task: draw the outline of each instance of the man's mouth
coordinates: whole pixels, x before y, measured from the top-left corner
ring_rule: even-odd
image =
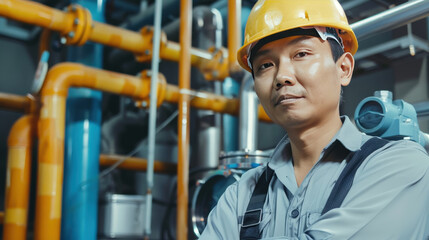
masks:
[[[289,94],[285,94],[278,97],[276,102],[275,105],[275,106],[283,104],[288,104],[293,103],[297,101],[302,99],[303,97],[301,96]]]

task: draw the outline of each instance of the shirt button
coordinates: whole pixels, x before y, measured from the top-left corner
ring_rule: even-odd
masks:
[[[291,213],[291,217],[294,218],[298,217],[299,213],[300,212],[296,209],[294,209]]]

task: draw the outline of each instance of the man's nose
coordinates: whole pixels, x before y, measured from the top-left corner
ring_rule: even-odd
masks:
[[[285,85],[293,86],[296,82],[294,75],[293,70],[291,66],[281,66],[281,68],[280,66],[276,75],[276,78],[274,82],[275,88],[278,89]]]

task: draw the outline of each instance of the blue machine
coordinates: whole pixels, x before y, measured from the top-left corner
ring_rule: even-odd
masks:
[[[357,127],[363,132],[369,135],[378,136],[387,139],[395,140],[404,139],[408,139],[417,142],[423,146],[428,145],[427,134],[420,131],[417,119],[417,114],[415,108],[410,104],[402,100],[398,100],[392,101],[392,93],[389,91],[376,91],[373,97],[368,97],[361,101],[356,108],[354,117]]]

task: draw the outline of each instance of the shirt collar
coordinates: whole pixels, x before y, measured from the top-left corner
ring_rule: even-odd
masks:
[[[362,142],[362,137],[364,134],[360,132],[350,120],[347,116],[341,116],[341,120],[343,123],[340,129],[329,143],[324,149],[325,150],[328,148],[336,141],[340,142],[344,147],[350,151],[356,151],[360,149]],[[282,139],[277,146],[273,152],[272,157],[270,161],[270,167],[275,168],[290,160],[291,160],[291,154],[290,141],[287,135],[282,138]]]
[[[337,140],[346,148],[351,151],[356,151],[360,149],[362,142],[362,137],[364,134],[357,129],[347,116],[341,116],[341,120],[343,121],[343,125],[342,126],[333,139],[329,145],[336,140]]]

